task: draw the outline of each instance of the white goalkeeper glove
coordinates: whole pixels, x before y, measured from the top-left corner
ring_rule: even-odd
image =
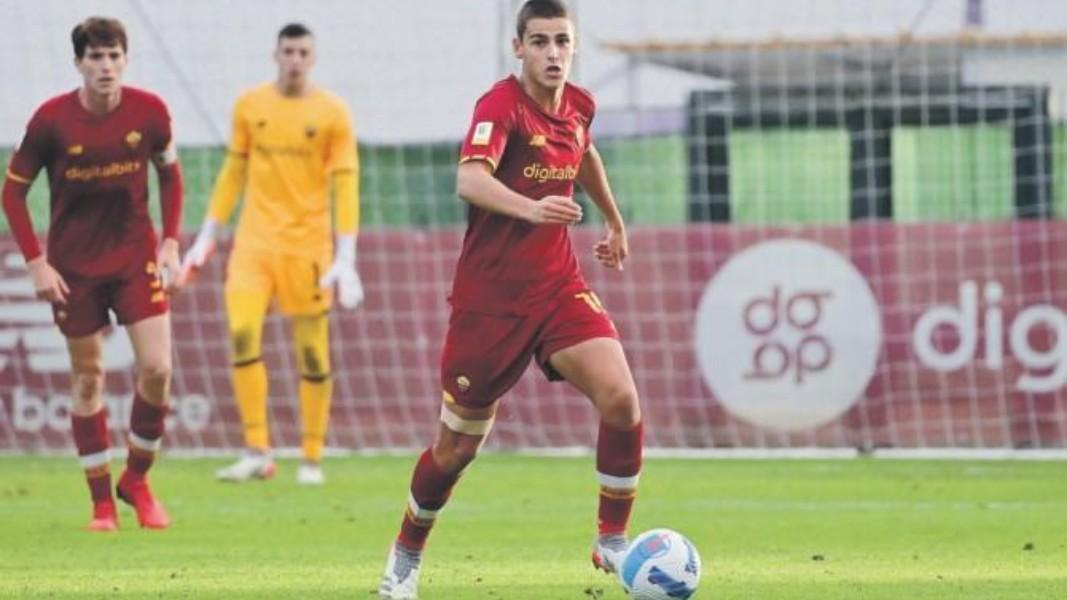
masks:
[[[203,266],[213,253],[216,247],[215,236],[218,226],[217,222],[210,218],[205,220],[200,231],[185,256],[182,265],[180,282],[184,284]]]
[[[356,268],[356,235],[338,236],[334,263],[320,281],[320,286],[326,288],[332,287],[336,282],[339,304],[346,309],[354,309],[364,300],[364,293],[362,283]]]

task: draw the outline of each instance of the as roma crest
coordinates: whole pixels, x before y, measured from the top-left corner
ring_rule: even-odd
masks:
[[[142,134],[136,130],[132,130],[126,135],[125,140],[126,144],[132,149],[135,149],[143,138]]]

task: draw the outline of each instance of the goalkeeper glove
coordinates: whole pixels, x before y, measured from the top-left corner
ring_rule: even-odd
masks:
[[[215,234],[218,227],[217,222],[209,218],[204,223],[194,242],[187,252],[182,265],[180,281],[184,284],[203,266],[213,253],[216,247]]]
[[[332,287],[336,282],[339,302],[344,309],[354,309],[361,303],[364,297],[363,286],[356,268],[356,235],[346,235],[338,237],[334,263],[320,281],[320,286],[326,288]]]

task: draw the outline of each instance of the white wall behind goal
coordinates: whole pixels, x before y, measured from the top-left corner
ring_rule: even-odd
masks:
[[[475,98],[494,80],[515,66],[506,48],[519,0],[314,0],[157,1],[153,0],[0,0],[0,109],[0,147],[16,143],[31,112],[44,99],[79,84],[72,66],[69,33],[75,22],[91,14],[115,16],[126,22],[131,40],[131,63],[128,82],[160,92],[171,106],[180,143],[220,144],[225,141],[232,102],[240,91],[274,76],[270,55],[277,29],[288,21],[303,21],[317,33],[321,58],[314,78],[351,102],[362,140],[378,142],[453,139],[462,136]],[[687,90],[702,83],[693,77],[664,69],[627,79],[622,58],[597,46],[600,41],[760,39],[772,36],[887,35],[909,30],[919,34],[956,32],[961,26],[964,0],[674,0],[663,2],[640,0],[570,0],[578,21],[582,44],[576,78],[599,95],[602,107],[683,105]],[[997,34],[1047,31],[1067,23],[1067,2],[1056,0],[986,0],[986,30]]]

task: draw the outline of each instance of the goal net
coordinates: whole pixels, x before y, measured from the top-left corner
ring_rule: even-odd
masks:
[[[599,268],[590,250],[603,231],[595,209],[585,197],[587,221],[571,231],[584,273],[618,325],[642,400],[648,446],[667,449],[746,448],[1064,448],[1067,442],[1067,128],[1067,82],[1062,73],[1067,37],[966,34],[755,39],[751,41],[663,41],[685,18],[664,7],[664,22],[619,24],[595,3],[579,3],[578,22],[591,56],[576,67],[576,80],[602,99],[593,133],[629,229],[631,257],[622,273]],[[503,53],[514,2],[500,2],[504,10],[472,17],[488,34],[467,52],[483,52],[474,80],[455,83],[443,62],[409,52],[394,56],[343,32],[355,24],[325,18],[351,9],[341,2],[312,8],[321,51],[317,76],[351,102],[359,128],[363,206],[358,265],[368,297],[355,312],[335,308],[330,317],[335,388],[327,445],[344,451],[424,447],[432,438],[440,411],[439,358],[448,318],[447,296],[465,225],[465,205],[453,195],[458,145],[476,96],[513,63]],[[287,19],[279,3],[264,5],[271,23],[226,32],[206,2],[178,9],[133,2],[112,6],[134,34],[130,83],[160,90],[174,111],[187,187],[186,236],[194,236],[222,156],[230,109],[237,91],[273,76],[268,54],[272,31]],[[69,361],[47,305],[36,300],[14,242],[0,235],[0,451],[30,452],[69,448]],[[226,242],[194,285],[173,300],[175,378],[167,445],[174,449],[211,451],[239,448],[243,439],[231,388],[223,288]],[[597,418],[587,399],[566,384],[549,384],[534,367],[503,400],[488,446],[499,449],[589,447],[595,440]],[[35,103],[74,84],[66,73],[68,14],[49,6],[14,10],[26,31],[3,39],[34,50],[27,93],[0,125],[0,160],[5,164]],[[272,443],[280,448],[300,446],[298,375],[288,322],[271,315],[264,334]],[[117,442],[127,422],[135,364],[124,332],[105,333],[106,397]],[[426,61],[421,87],[366,101],[374,77],[345,69],[346,56],[362,52],[358,65]],[[184,31],[219,52],[195,65],[181,50]],[[40,177],[30,197],[36,224],[47,223],[46,182]],[[418,22],[417,9],[370,2],[365,10],[397,10],[403,22]],[[406,85],[382,66],[380,86]],[[441,26],[468,31],[461,14]],[[690,4],[704,19],[713,9]],[[212,41],[227,36],[227,50]]]

